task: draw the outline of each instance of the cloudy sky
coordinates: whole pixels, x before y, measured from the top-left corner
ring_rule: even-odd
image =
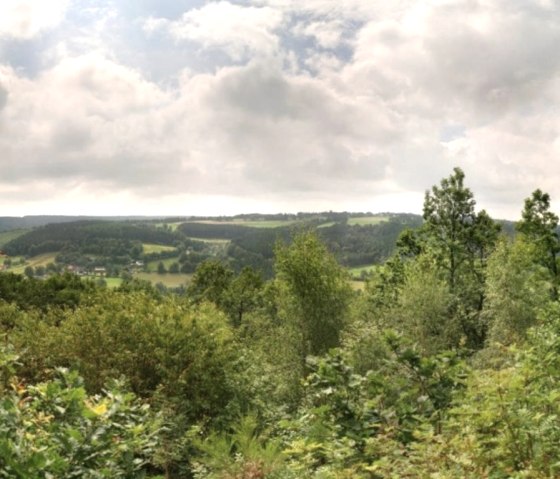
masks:
[[[0,215],[49,214],[232,214],[244,212],[286,212],[328,210],[421,212],[424,191],[460,165],[479,205],[496,217],[518,219],[524,198],[539,187],[560,201],[560,6],[556,0],[218,0],[0,0]]]

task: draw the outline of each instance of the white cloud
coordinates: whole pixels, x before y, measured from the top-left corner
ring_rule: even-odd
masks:
[[[197,42],[207,49],[219,49],[225,52],[235,60],[239,60],[255,54],[271,55],[278,51],[278,37],[274,32],[282,23],[282,14],[278,10],[266,7],[244,7],[224,1],[207,3],[205,6],[185,12],[179,20],[171,21],[151,17],[143,24],[146,31],[151,32],[161,29],[166,29],[177,41],[188,40]]]
[[[63,19],[69,4],[69,0],[3,0],[0,3],[0,38],[5,37],[26,40],[30,39],[37,35],[43,31],[56,27]]]
[[[344,29],[343,23],[339,20],[334,20],[330,21],[313,21],[309,23],[299,23],[294,29],[295,32],[305,36],[312,37],[320,47],[329,49],[336,48],[342,41],[342,37]]]

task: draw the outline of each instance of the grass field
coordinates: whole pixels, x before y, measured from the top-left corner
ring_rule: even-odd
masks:
[[[352,277],[357,278],[361,276],[362,272],[368,273],[372,273],[373,272],[377,269],[377,265],[368,265],[366,266],[362,266],[351,268],[348,269]]]
[[[186,274],[165,274],[161,275],[156,273],[138,273],[133,276],[136,278],[149,281],[154,284],[161,282],[163,284],[167,287],[173,288],[188,284],[192,277],[192,275]]]
[[[231,242],[227,239],[203,238],[189,237],[188,238],[188,239],[196,241],[207,242],[207,243],[220,244],[224,245]]]
[[[121,278],[115,277],[105,277],[104,280],[106,281],[108,289],[109,288],[115,288],[121,285],[123,281]]]
[[[23,274],[26,267],[31,266],[34,268],[38,266],[45,266],[49,263],[54,263],[57,253],[44,253],[46,254],[39,255],[28,259],[26,263],[22,265],[15,265],[7,271],[19,274]]]
[[[142,245],[144,254],[159,253],[161,252],[174,251],[176,250],[176,248],[172,246],[154,244],[144,243]]]
[[[246,221],[240,220],[233,223],[248,226],[256,228],[273,228],[289,226],[299,223],[299,220],[264,220]]]
[[[31,230],[25,229],[15,229],[17,230],[13,230],[2,232],[0,232],[0,247],[2,247],[10,241],[19,237]]]
[[[365,217],[360,217],[348,218],[348,225],[358,225],[362,226],[369,225],[375,225],[389,220],[389,217],[385,216],[363,216]]]
[[[236,220],[226,221],[204,220],[200,221],[196,221],[197,223],[210,224],[237,225],[238,225],[256,228],[275,228],[284,226],[288,226],[301,222],[298,220],[243,220],[240,219]]]
[[[157,272],[158,265],[160,261],[164,264],[164,265],[167,270],[171,265],[172,263],[177,262],[178,262],[179,257],[177,255],[177,257],[162,259],[164,260],[156,260],[146,263],[146,266],[148,270],[148,272]]]

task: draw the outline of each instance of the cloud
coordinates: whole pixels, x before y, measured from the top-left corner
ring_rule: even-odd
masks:
[[[185,12],[180,19],[174,21],[158,18],[148,18],[143,25],[146,31],[151,32],[161,29],[165,30],[177,41],[189,40],[197,43],[206,49],[218,49],[226,53],[234,60],[240,60],[256,54],[273,55],[278,49],[278,37],[274,32],[282,23],[282,14],[278,10],[266,7],[244,7],[224,1],[207,3],[205,6]]]
[[[57,26],[64,18],[67,9],[69,5],[69,0],[3,0],[0,4],[0,38],[12,38],[22,40],[28,40],[36,36],[45,30],[51,29]]]
[[[331,21],[313,21],[309,23],[301,23],[296,26],[294,30],[304,36],[312,37],[319,46],[326,49],[332,49],[338,46],[342,40],[344,29],[343,23],[339,20],[335,20]]]
[[[7,90],[0,84],[0,113],[6,105],[7,104],[8,94]]]
[[[554,53],[560,40],[560,26],[558,12],[545,14],[542,8],[528,8],[514,2],[505,3],[496,0],[485,2],[423,2],[383,20],[371,20],[361,29],[356,38],[353,67],[361,69],[358,74],[370,73],[373,80],[371,87],[386,96],[406,96],[415,112],[422,113],[419,103],[435,104],[431,114],[464,117],[476,122],[486,122],[512,109],[521,108],[542,100],[543,92],[558,75],[560,61]]]
[[[19,77],[13,70],[4,70],[3,78],[11,99],[0,115],[0,149],[3,153],[3,161],[10,166],[3,175],[2,181],[21,181],[44,179],[56,181],[66,178],[124,186],[130,182],[142,185],[150,182],[150,178],[161,169],[160,160],[153,146],[158,143],[158,131],[150,114],[166,102],[166,94],[134,71],[98,55],[93,54],[64,60],[34,80]]]
[[[481,206],[514,218],[530,191],[539,186],[560,198],[558,153],[560,149],[560,60],[556,52],[560,39],[560,13],[553,2],[467,1],[415,1],[253,0],[246,2],[196,2],[182,12],[158,11],[154,1],[148,18],[140,7],[119,10],[119,3],[99,1],[99,9],[78,15],[74,10],[59,27],[61,38],[72,20],[71,36],[52,49],[36,75],[26,75],[0,56],[0,149],[3,173],[0,183],[0,196],[24,194],[26,188],[57,184],[44,192],[73,191],[71,198],[94,198],[96,194],[147,201],[190,201],[196,197],[228,198],[259,197],[259,204],[296,205],[357,205],[355,209],[420,210],[422,192],[450,173],[454,165],[463,167]]]

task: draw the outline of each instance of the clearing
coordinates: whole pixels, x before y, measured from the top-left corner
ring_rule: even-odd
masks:
[[[360,278],[362,275],[362,273],[369,274],[375,272],[378,266],[376,265],[366,265],[364,266],[360,266],[356,267],[348,268],[348,270],[353,278]]]
[[[161,283],[168,287],[174,288],[185,285],[189,283],[193,275],[187,274],[173,274],[169,273],[165,274],[149,273],[138,273],[133,276],[136,278],[149,281],[154,284]]]
[[[361,225],[359,226],[374,225],[389,221],[389,216],[366,216],[362,217],[353,217],[348,219],[348,224],[351,225]]]
[[[23,274],[26,267],[31,266],[34,268],[38,266],[45,266],[49,263],[55,263],[55,258],[58,253],[47,253],[38,255],[28,259],[24,265],[17,264],[7,270],[7,271],[18,274]]]
[[[172,246],[155,244],[147,243],[143,243],[142,245],[144,254],[158,253],[163,252],[174,251],[177,249],[176,248]]]

